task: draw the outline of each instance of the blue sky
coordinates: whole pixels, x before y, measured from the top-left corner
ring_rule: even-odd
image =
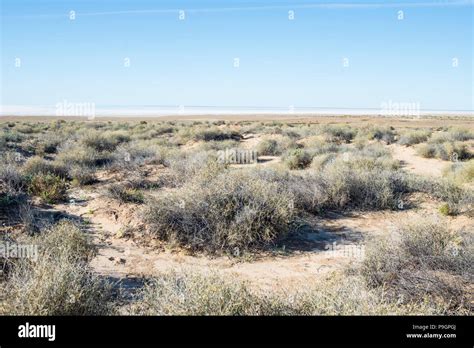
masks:
[[[416,102],[424,109],[473,110],[473,6],[472,1],[258,1],[206,1],[84,0],[80,1],[48,0],[2,0],[1,75],[1,105],[53,105],[64,100],[75,102],[93,102],[97,105],[159,105],[312,107],[377,108],[384,102]],[[185,10],[186,20],[179,20],[179,9]],[[76,12],[75,21],[68,18],[71,10]],[[21,58],[21,67],[15,67],[15,58]],[[290,9],[294,11],[294,21],[288,18]],[[127,57],[130,61],[130,67],[123,66]],[[459,66],[453,67],[453,59],[457,59]],[[400,9],[405,19],[398,19]],[[236,57],[240,66],[234,67]]]

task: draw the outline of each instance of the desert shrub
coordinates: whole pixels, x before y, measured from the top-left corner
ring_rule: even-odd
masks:
[[[18,167],[10,163],[4,163],[0,165],[0,182],[2,183],[2,187],[12,194],[15,194],[22,191],[24,187],[24,179]]]
[[[31,177],[31,176],[42,175],[46,175],[51,174],[63,178],[68,178],[68,171],[67,167],[58,162],[46,160],[40,157],[36,156],[31,158],[27,160],[23,167],[23,171],[24,175]]]
[[[55,203],[60,202],[66,200],[67,196],[67,185],[66,181],[62,178],[56,175],[52,174],[36,174],[28,179],[28,192],[33,195],[41,198],[44,202],[49,203]]]
[[[349,166],[357,170],[372,170],[376,169],[395,170],[400,168],[400,162],[388,157],[376,157],[362,156],[356,153],[355,154],[348,152],[350,153],[345,153],[340,157],[343,161],[347,162]]]
[[[257,148],[257,152],[262,155],[276,156],[281,154],[281,150],[278,145],[278,143],[275,139],[265,138],[267,139],[263,139],[258,143]]]
[[[382,145],[377,143],[367,145],[359,149],[357,148],[350,149],[340,155],[340,158],[350,166],[356,169],[370,169],[379,168],[395,170],[400,168],[400,162],[393,159],[389,150]]]
[[[433,144],[423,144],[423,145],[418,147],[417,150],[417,154],[425,158],[435,158],[437,153],[437,150],[435,145]]]
[[[453,142],[460,141],[465,141],[469,140],[474,139],[474,132],[464,128],[454,127],[444,131],[436,133],[431,137],[430,142],[435,143]]]
[[[146,190],[158,188],[164,186],[165,182],[161,181],[166,179],[162,178],[167,174],[162,175],[156,180],[150,180],[145,172],[138,171],[133,173],[129,173],[126,180],[123,184],[126,187],[137,191]]]
[[[266,123],[263,127],[262,131],[261,133],[269,135],[282,135],[283,133],[283,129],[282,131],[281,125],[276,124],[270,124]]]
[[[455,127],[451,127],[448,132],[450,136],[453,141],[465,141],[474,139],[474,133],[473,131],[466,128]]]
[[[459,162],[451,165],[448,169],[444,171],[444,176],[448,179],[460,184],[466,183],[470,183],[474,181],[474,159],[463,163]]]
[[[372,159],[364,158],[350,158],[346,159],[339,158],[331,162],[318,171],[313,171],[294,176],[288,183],[296,196],[295,202],[300,209],[313,213],[320,213],[329,209],[394,209],[403,195],[408,192],[409,188],[403,173],[399,171],[385,168]]]
[[[56,153],[57,150],[63,139],[60,135],[53,133],[47,133],[41,137],[37,145],[36,152],[38,154],[51,154]]]
[[[326,140],[331,142],[335,142],[350,143],[357,133],[357,130],[346,125],[327,125],[322,127],[321,132],[326,135]]]
[[[345,146],[336,144],[337,143],[328,142],[319,136],[312,136],[306,139],[305,138],[304,148],[316,155],[324,154],[329,153],[336,153],[345,150]]]
[[[95,275],[87,264],[92,252],[85,239],[85,234],[76,226],[68,222],[62,222],[49,230],[44,231],[37,237],[33,238],[28,242],[38,246],[38,256],[36,260],[28,259],[19,259],[14,264],[5,282],[0,285],[2,292],[0,304],[0,314],[5,315],[98,315],[111,314],[113,310],[111,299],[111,287],[102,281]]]
[[[264,156],[268,155],[269,156],[278,156],[282,154],[285,150],[298,147],[294,140],[287,136],[285,137],[273,137],[275,138],[264,137],[258,144],[256,148],[257,153]]]
[[[27,124],[21,124],[16,127],[16,131],[18,131],[20,133],[27,134],[31,134],[36,132],[35,128]]]
[[[428,305],[424,303],[416,303],[409,301],[402,304],[392,301],[386,297],[383,289],[374,289],[366,286],[362,277],[352,274],[352,270],[347,270],[341,274],[333,274],[325,278],[320,284],[311,286],[306,289],[291,293],[287,292],[285,297],[277,296],[266,298],[265,306],[261,312],[265,315],[398,315],[435,314],[443,313],[444,308],[436,305]]]
[[[399,144],[402,145],[409,146],[425,142],[427,141],[431,134],[431,130],[411,130],[403,133],[398,141]]]
[[[8,205],[19,202],[19,201],[23,195],[25,186],[25,181],[18,168],[14,165],[10,163],[6,163],[0,164],[0,206]]]
[[[146,285],[139,296],[140,300],[135,303],[131,310],[134,315],[262,315],[347,315],[432,314],[437,313],[436,308],[430,308],[422,304],[408,305],[387,302],[381,291],[367,288],[361,279],[352,276],[348,277],[334,276],[324,280],[319,286],[313,286],[271,295],[265,295],[251,290],[246,283],[228,279],[224,276],[215,274],[206,275],[188,271],[180,273],[166,273],[159,276]]]
[[[204,142],[200,144],[197,148],[197,151],[212,151],[212,150],[216,151],[220,150],[231,149],[239,147],[240,143],[240,142],[234,140],[230,140],[216,141],[212,140],[210,141]]]
[[[200,177],[186,184],[179,189],[161,197],[150,203],[145,212],[145,219],[150,226],[151,231],[161,239],[169,241],[195,249],[212,251],[231,250],[236,247],[242,250],[259,247],[264,247],[276,242],[287,234],[295,214],[292,195],[283,187],[274,182],[268,182],[255,176],[249,171],[227,171],[208,177],[205,181]]]
[[[7,143],[5,139],[5,138],[1,132],[0,134],[0,150],[3,152],[7,150]]]
[[[177,133],[176,131],[170,141],[177,145],[183,145],[187,143],[188,141],[192,139],[197,140],[195,137],[194,133],[192,131],[191,127],[187,126],[186,127],[182,127],[178,128]]]
[[[78,186],[82,186],[89,185],[93,184],[97,182],[97,179],[95,174],[95,170],[91,168],[83,166],[73,165],[69,170],[69,176],[72,180],[72,184]]]
[[[296,169],[304,169],[308,167],[311,163],[313,155],[309,151],[302,149],[294,149],[288,151],[283,154],[282,159],[285,164],[288,168],[293,170]]]
[[[443,131],[441,132],[437,132],[433,133],[429,141],[432,144],[441,144],[447,142],[452,141],[452,139],[450,135],[447,131]]]
[[[86,133],[81,140],[84,145],[96,151],[113,151],[115,148],[116,144],[115,144],[111,141],[98,132],[89,132],[91,133]]]
[[[464,160],[468,159],[472,157],[472,155],[468,149],[466,144],[459,143],[453,142],[446,142],[442,143],[431,143],[423,144],[417,148],[417,153],[421,156],[427,158],[438,158],[446,161],[459,160]]]
[[[445,216],[454,215],[452,210],[451,209],[449,204],[447,203],[443,203],[438,209],[439,213]]]
[[[133,314],[146,315],[254,315],[258,313],[259,301],[243,283],[231,283],[215,275],[208,276],[197,274],[185,273],[181,274],[173,273],[168,273],[154,279],[151,283],[147,284],[142,293],[141,298],[133,310]]]
[[[464,160],[468,159],[472,157],[472,155],[468,149],[466,144],[458,143],[444,143],[443,146],[439,146],[439,150],[438,157],[444,160]]]
[[[394,140],[396,135],[393,128],[391,127],[377,127],[373,126],[366,130],[366,137],[370,140],[376,140],[383,141],[389,144],[393,143]]]
[[[58,154],[56,158],[56,162],[61,164],[66,167],[78,166],[83,167],[102,167],[112,162],[114,158],[112,153],[104,151],[100,152],[91,148],[86,148],[79,146],[73,145],[69,143],[61,147]]]
[[[367,157],[372,158],[379,158],[386,157],[390,158],[391,157],[391,153],[389,149],[382,145],[378,143],[374,143],[372,144],[368,144],[363,147],[354,149],[351,150],[351,153],[355,155]]]
[[[470,306],[468,288],[473,276],[472,265],[474,258],[473,249],[460,233],[450,230],[447,225],[435,219],[421,218],[413,222],[402,225],[393,237],[377,243],[368,249],[363,265],[362,273],[367,283],[370,287],[378,288],[382,287],[387,290],[387,295],[395,301],[402,303],[409,301],[420,302],[433,302],[443,304],[448,311],[461,313],[468,312]]]
[[[5,145],[9,143],[19,143],[23,141],[25,137],[24,135],[18,133],[18,132],[11,130],[6,130],[8,131],[3,131],[0,135],[1,142]]]
[[[120,171],[121,170],[135,170],[137,167],[147,163],[159,164],[163,164],[166,158],[168,152],[166,148],[145,142],[133,142],[129,144],[118,146],[112,156],[113,160],[108,165],[108,169]]]
[[[239,129],[241,134],[257,134],[262,133],[263,129],[263,125],[261,123],[247,122],[243,122],[239,123]]]
[[[227,166],[227,164],[219,162],[217,153],[209,151],[193,151],[177,152],[175,151],[169,155],[164,164],[171,169],[172,173],[171,174],[172,185],[180,185],[192,178],[196,176],[201,176],[203,180],[224,170]]]
[[[293,128],[288,126],[282,129],[282,135],[283,135],[292,139],[296,140],[300,138],[301,138],[301,133],[299,129]]]
[[[227,129],[212,128],[210,129],[204,129],[196,131],[194,135],[194,139],[198,141],[200,140],[205,141],[212,141],[235,140],[239,140],[243,137],[239,133],[235,131],[231,131]]]
[[[96,131],[89,131],[82,136],[81,141],[85,146],[99,152],[104,151],[108,151],[110,152],[115,150],[117,146],[130,140],[130,137],[125,132],[117,131],[113,132],[103,133]]]
[[[451,127],[448,132],[452,141],[465,141],[474,139],[474,133],[473,131],[466,128],[455,127]]]
[[[154,127],[153,132],[154,136],[159,136],[165,134],[173,133],[175,131],[175,127],[163,125],[160,126],[155,128]]]
[[[125,129],[117,131],[111,131],[105,132],[103,133],[104,137],[117,146],[121,144],[126,143],[130,141],[130,135],[128,135],[132,132],[126,124]]]
[[[353,141],[354,148],[360,150],[367,146],[369,144],[369,140],[366,138],[362,136],[357,136]]]
[[[254,175],[268,181],[289,189],[295,195],[295,205],[299,210],[316,214],[335,209],[356,209],[363,210],[396,209],[404,194],[416,191],[415,185],[411,183],[410,177],[401,171],[386,167],[375,159],[359,162],[359,158],[349,157],[346,161],[342,156],[329,161],[321,168],[313,169],[303,172],[289,172],[268,168],[256,171]],[[417,189],[423,186],[419,185]]]
[[[336,156],[335,154],[328,153],[324,154],[316,155],[312,160],[311,165],[311,169],[317,170],[321,170],[322,169],[328,164],[335,160]]]
[[[474,208],[474,191],[470,189],[462,187],[454,181],[445,179],[432,179],[413,175],[409,175],[407,178],[407,182],[410,192],[423,192],[428,194],[435,198],[443,201],[448,205],[449,209],[450,215],[454,215],[469,211]]]
[[[144,197],[143,193],[139,190],[135,188],[131,187],[126,183],[119,183],[110,185],[107,189],[107,196],[111,198],[119,201],[125,203],[144,203]]]

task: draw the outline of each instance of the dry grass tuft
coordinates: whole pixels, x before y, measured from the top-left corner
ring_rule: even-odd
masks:
[[[435,219],[424,218],[401,226],[394,236],[369,248],[363,267],[362,273],[367,283],[370,287],[386,289],[389,297],[400,303],[413,302],[428,302],[446,308],[447,313],[457,314],[469,313],[470,304],[469,287],[474,275],[471,267],[474,261],[474,251],[471,242],[467,240],[458,232],[450,230],[447,225]]]
[[[110,286],[105,283],[92,273],[87,263],[92,253],[83,233],[79,228],[69,222],[63,222],[33,238],[28,242],[38,245],[38,257],[36,261],[29,259],[20,259],[15,262],[5,281],[0,284],[2,292],[0,304],[0,315],[98,315],[111,314],[113,310],[111,299]]]

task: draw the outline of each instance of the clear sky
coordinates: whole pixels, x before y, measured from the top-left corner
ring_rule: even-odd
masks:
[[[2,105],[53,105],[64,100],[75,102],[93,102],[99,105],[158,105],[314,107],[377,108],[385,101],[420,103],[421,109],[473,110],[473,1],[345,1],[230,0],[225,1],[67,0],[1,0],[1,85]],[[179,20],[180,9],[185,10],[185,20]],[[75,11],[75,19],[70,20],[70,11]],[[289,19],[289,11],[294,11],[294,20]]]

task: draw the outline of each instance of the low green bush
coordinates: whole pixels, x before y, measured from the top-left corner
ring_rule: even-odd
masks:
[[[33,195],[41,198],[44,202],[49,203],[55,203],[67,200],[67,190],[68,186],[65,180],[57,175],[51,174],[36,174],[29,178],[28,183],[28,192]]]
[[[46,160],[40,157],[36,156],[31,158],[26,161],[22,168],[24,175],[29,177],[39,175],[54,175],[66,179],[68,176],[68,168],[59,162]]]
[[[309,151],[302,149],[295,149],[285,152],[282,157],[282,160],[287,167],[292,170],[300,169],[304,169],[308,167],[311,163],[313,156]]]

